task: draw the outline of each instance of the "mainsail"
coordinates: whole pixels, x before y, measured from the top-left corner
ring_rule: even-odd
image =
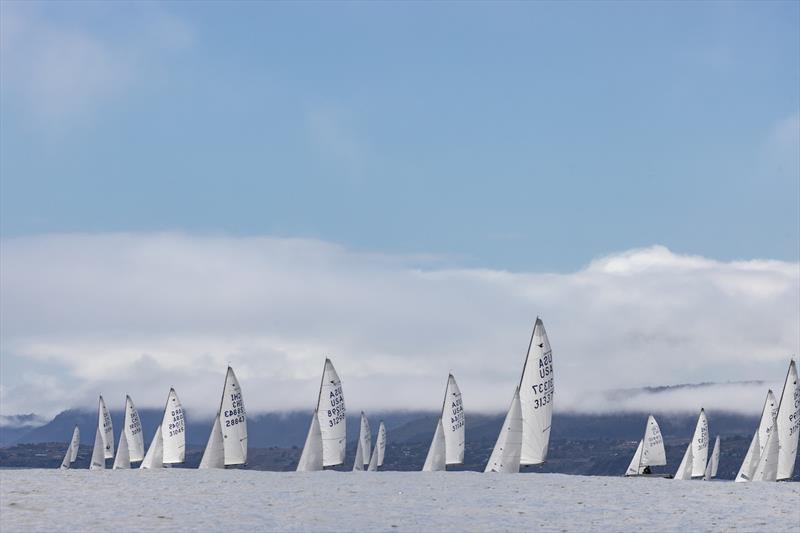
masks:
[[[523,422],[519,388],[516,388],[511,404],[504,421],[494,448],[484,472],[519,473],[520,457],[523,435]]]
[[[522,444],[520,464],[525,465],[541,464],[546,460],[549,444],[554,394],[554,379],[551,347],[541,319],[536,318],[519,386],[522,415]]]
[[[106,467],[105,463],[104,448],[101,427],[97,427],[96,433],[90,466],[90,470],[103,469]]]
[[[387,441],[387,434],[385,426],[383,421],[380,421],[379,428],[376,445],[378,450],[377,466],[380,467],[384,465],[385,452]]]
[[[241,388],[232,368],[228,366],[219,413],[220,425],[223,436],[224,450],[224,465],[238,465],[247,463],[248,440],[246,415]]]
[[[101,438],[103,443],[104,453],[104,457],[107,459],[114,457],[114,440],[112,420],[103,398],[101,394],[99,398],[98,415],[98,426],[101,430]]]
[[[215,468],[224,468],[225,464],[225,459],[224,440],[220,422],[220,418],[218,414],[214,419],[211,433],[198,468],[202,469]]]
[[[66,451],[65,455],[60,468],[65,469],[69,469],[71,464],[75,461],[77,457],[80,440],[80,432],[77,424],[74,428],[71,440]]]
[[[700,413],[692,441],[692,477],[702,477],[704,474],[708,457],[708,443],[709,439],[708,426],[708,421],[703,408]]]
[[[798,375],[795,361],[791,359],[782,393],[777,418],[778,444],[778,455],[777,480],[787,480],[791,478],[794,470],[798,446],[798,437],[800,433],[800,385],[798,385]]]
[[[130,396],[127,394],[125,408],[124,433],[127,443],[129,458],[129,462],[137,462],[142,460],[144,456],[144,442],[141,422],[136,408]]]
[[[346,447],[346,412],[341,381],[330,359],[326,359],[320,389],[316,411],[318,416],[322,439],[323,459],[323,466],[332,466],[339,465],[344,462]]]
[[[363,470],[363,465],[369,462],[371,454],[371,433],[368,420],[364,412],[362,410],[361,415],[360,424],[359,443],[362,453],[362,468]]]
[[[735,482],[744,482],[752,480],[760,458],[766,445],[769,434],[772,428],[773,419],[777,416],[778,409],[778,405],[772,390],[769,390],[765,400],[758,428],[754,434],[744,460],[736,477]]]
[[[707,481],[713,479],[717,474],[720,451],[720,438],[718,435],[715,440],[715,444],[711,455],[704,473],[703,479]]]
[[[297,467],[297,471],[317,471],[323,469],[323,457],[322,436],[317,412],[315,411],[312,416],[310,427],[300,459]]]
[[[446,470],[446,449],[443,425],[441,417],[437,421],[437,425],[422,471],[441,471]]]
[[[446,465],[458,464],[462,464],[464,460],[465,430],[465,418],[462,400],[462,394],[452,374],[449,374],[443,404],[441,417],[443,423],[446,453]]]
[[[162,439],[163,443],[163,462],[165,465],[170,464],[176,464],[184,462],[185,456],[185,426],[184,415],[181,403],[173,387],[171,388],[168,397],[161,426]]]
[[[140,469],[152,469],[163,468],[163,443],[161,425],[159,425],[152,440],[144,458],[140,466]]]
[[[129,448],[127,442],[126,432],[122,430],[118,447],[112,469],[130,469],[130,461]]]

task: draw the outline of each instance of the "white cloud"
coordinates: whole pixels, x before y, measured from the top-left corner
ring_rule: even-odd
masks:
[[[563,274],[429,268],[417,258],[359,253],[321,241],[259,237],[204,237],[175,234],[73,234],[3,239],[0,257],[0,348],[3,360],[1,397],[2,415],[29,411],[47,415],[68,407],[91,406],[100,391],[112,402],[130,392],[139,405],[161,405],[169,385],[175,386],[189,410],[212,411],[228,361],[240,376],[250,411],[313,408],[324,355],[332,357],[343,379],[349,406],[354,409],[410,408],[435,409],[448,371],[457,375],[469,410],[500,410],[506,405],[518,377],[533,320],[542,315],[554,348],[558,408],[587,411],[613,409],[601,391],[650,385],[764,379],[777,388],[789,358],[800,346],[800,264],[763,260],[728,262],[675,254],[660,245],[599,258],[577,272]],[[752,387],[729,402],[714,392],[717,405],[759,412],[766,388]],[[697,409],[707,395],[682,392],[673,403],[681,409]]]
[[[89,10],[94,16],[53,16],[43,5],[4,2],[0,19],[0,57],[2,61],[2,86],[5,108],[16,107],[50,127],[94,111],[157,74],[169,53],[183,50],[192,44],[194,34],[188,25],[153,5],[131,6],[133,11],[124,15],[129,30],[121,34],[102,31],[103,10]],[[77,8],[69,14],[74,15],[82,12]],[[111,11],[107,15],[112,16],[118,13]]]

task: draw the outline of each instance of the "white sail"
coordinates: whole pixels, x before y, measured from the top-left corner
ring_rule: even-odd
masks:
[[[102,436],[102,431],[101,427],[97,427],[92,455],[89,470],[106,469],[104,451],[105,447]]]
[[[363,443],[362,445],[363,440],[359,437],[357,443],[357,447],[352,471],[364,471],[364,462]]]
[[[662,435],[659,426],[654,417],[650,415],[647,422],[645,434],[643,440],[643,445],[640,467],[653,466],[662,466],[667,464],[665,450]]]
[[[715,444],[710,458],[704,473],[703,479],[707,481],[713,479],[717,474],[719,460],[720,448],[720,438],[718,435],[715,440]]]
[[[462,394],[452,374],[449,374],[446,388],[442,411],[442,417],[446,449],[446,465],[458,464],[462,464],[464,460],[465,432],[465,418],[462,400]]]
[[[534,327],[520,382],[520,396],[523,424],[521,465],[542,464],[546,459],[548,451],[552,416],[554,393],[554,379],[551,347],[541,319],[537,318]]]
[[[184,462],[185,456],[185,421],[181,403],[174,389],[171,387],[168,397],[161,426],[162,439],[163,443],[163,462],[165,465],[170,464],[176,464]]]
[[[159,425],[152,440],[144,458],[140,466],[140,469],[154,469],[163,468],[163,443],[161,425]]]
[[[238,465],[247,463],[248,439],[246,413],[241,388],[232,368],[228,367],[224,386],[219,415],[224,445],[224,465]]]
[[[301,456],[297,467],[297,471],[318,471],[323,469],[323,453],[322,436],[320,428],[319,418],[316,411],[313,414],[309,430]]]
[[[98,426],[101,430],[101,437],[104,449],[104,457],[107,459],[114,457],[114,440],[112,420],[103,398],[101,394],[99,398],[98,415]]]
[[[444,438],[444,428],[440,417],[437,422],[436,428],[422,471],[441,471],[446,470],[446,446]]]
[[[61,469],[66,469],[70,468],[72,462],[76,460],[78,452],[80,440],[80,432],[77,424],[74,428],[71,440],[66,451],[64,458],[61,465]]]
[[[379,428],[376,443],[377,451],[378,449],[377,466],[379,467],[383,466],[384,462],[385,452],[387,440],[387,435],[385,426],[383,421],[380,421]]]
[[[745,458],[735,479],[736,482],[744,482],[752,480],[754,474],[758,464],[759,459],[766,444],[767,438],[772,427],[772,420],[777,416],[778,408],[778,404],[771,389],[769,390],[763,406],[759,425],[753,436]]]
[[[378,464],[378,446],[376,441],[376,445],[373,449],[372,452],[367,469],[367,471],[377,471]]]
[[[643,443],[643,440],[640,440],[635,453],[626,471],[625,476],[636,476],[642,473],[641,463]]]
[[[760,457],[755,471],[751,481],[776,481],[777,477],[779,461],[779,438],[777,424],[777,417],[773,421],[773,427],[767,439],[767,442]]]
[[[144,456],[144,442],[141,422],[136,408],[129,394],[126,398],[125,412],[124,431],[129,452],[129,462],[137,462],[142,460]]]
[[[691,479],[692,475],[693,457],[692,452],[693,444],[691,441],[687,446],[685,453],[674,477],[677,480],[687,480]]]
[[[318,400],[317,413],[322,436],[323,458],[323,466],[332,466],[339,465],[344,462],[346,447],[346,412],[341,381],[330,360],[326,358]]]
[[[751,481],[759,460],[760,455],[759,451],[760,445],[759,443],[758,432],[755,432],[752,439],[744,460],[736,477],[734,482],[744,482]]]
[[[362,466],[369,462],[371,453],[371,433],[368,420],[364,412],[362,410],[361,415],[360,426],[359,441],[362,447]]]
[[[219,415],[214,417],[214,421],[209,438],[198,468],[202,469],[215,468],[224,468],[225,464],[225,459],[224,440]]]
[[[77,458],[79,449],[80,441],[80,431],[77,425],[74,428],[72,438],[70,444],[70,452],[71,450],[70,459],[70,463],[74,462]]]
[[[492,453],[486,467],[485,472],[519,473],[523,433],[523,422],[519,388],[516,389],[509,409]]]
[[[795,361],[791,360],[781,397],[777,418],[778,444],[778,457],[777,480],[789,480],[793,474],[798,448],[798,435],[800,435],[800,385],[798,385],[798,375]]]
[[[708,457],[708,446],[709,442],[708,421],[703,408],[700,413],[692,440],[692,477],[702,477],[704,474]]]
[[[126,432],[123,430],[120,436],[119,446],[118,446],[112,469],[130,469],[130,461],[129,448],[127,442]]]

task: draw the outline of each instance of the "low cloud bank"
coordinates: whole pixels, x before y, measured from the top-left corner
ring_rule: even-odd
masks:
[[[659,245],[598,258],[577,272],[557,274],[438,268],[412,257],[360,253],[322,241],[260,237],[204,237],[175,234],[71,234],[3,239],[0,257],[1,414],[31,412],[49,415],[69,407],[91,407],[101,392],[113,407],[121,407],[127,392],[141,406],[162,406],[169,386],[174,386],[188,409],[214,411],[227,364],[233,365],[242,382],[249,411],[313,409],[324,356],[331,356],[343,380],[349,409],[435,409],[440,403],[448,371],[456,374],[469,410],[498,411],[506,407],[517,384],[534,317],[542,315],[554,350],[557,409],[584,412],[656,408],[693,411],[705,406],[758,414],[767,386],[780,387],[790,357],[800,345],[800,264],[766,260],[725,262],[674,253]],[[766,385],[733,385],[609,399],[605,391],[674,383],[743,381],[764,379]]]

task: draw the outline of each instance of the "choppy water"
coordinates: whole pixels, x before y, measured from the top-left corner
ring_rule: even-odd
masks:
[[[713,482],[571,476],[555,474],[492,475],[470,472],[432,473],[385,472],[373,473],[284,473],[236,470],[225,471],[176,469],[156,471],[0,470],[0,529],[5,533],[36,530],[111,531],[167,530],[172,531],[244,530],[275,531],[573,531],[599,530],[606,531],[800,531],[800,483],[735,484],[731,482]]]

